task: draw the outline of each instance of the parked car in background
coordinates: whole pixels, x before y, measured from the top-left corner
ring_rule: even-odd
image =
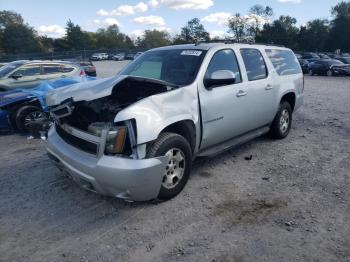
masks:
[[[302,71],[296,57],[290,49],[267,45],[216,43],[203,43],[199,44],[169,46],[150,50],[128,65],[116,76],[48,93],[45,99],[56,122],[48,132],[47,148],[49,156],[60,170],[66,171],[79,184],[87,190],[128,200],[143,201],[154,199],[167,200],[181,192],[189,178],[193,159],[198,156],[211,156],[269,132],[272,137],[279,139],[285,138],[291,129],[293,113],[302,105],[304,88]]]
[[[350,64],[350,56],[348,57],[337,57],[336,59],[346,64]]]
[[[315,61],[314,61],[309,64],[309,74],[312,75],[325,75],[329,76],[340,75],[350,75],[350,65],[344,63],[338,60],[334,59],[320,59]]]
[[[108,54],[106,53],[97,53],[93,54],[90,58],[90,60],[95,61],[107,60],[108,58]]]
[[[76,76],[85,75],[84,70],[78,65],[70,62],[64,61],[37,61],[21,60],[9,63],[4,66],[0,68],[0,91],[4,91],[19,88],[32,88],[39,85],[43,81],[56,79],[63,78],[71,76]]]
[[[142,54],[144,53],[142,52],[137,52],[134,57],[134,59],[135,59]]]
[[[5,65],[8,63],[0,63],[0,68]]]
[[[309,63],[306,59],[298,58],[298,61],[302,69],[302,71],[305,75],[306,74],[309,72]]]
[[[134,60],[136,54],[134,53],[128,53],[125,57],[126,60]]]
[[[320,55],[319,57],[316,53],[308,52],[310,53],[303,53],[302,55],[302,59],[310,60],[311,59],[320,59]]]
[[[0,93],[0,128],[8,128],[12,127],[13,129],[21,131],[29,131],[30,127],[35,125],[38,126],[43,125],[48,122],[49,114],[48,114],[45,100],[45,96],[47,92],[66,86],[89,81],[95,80],[95,78],[84,76],[75,76],[49,81],[45,81],[35,88],[31,89],[17,89]]]
[[[322,59],[331,59],[331,57],[324,53],[317,53],[318,56]]]
[[[91,61],[82,61],[78,62],[78,63],[83,70],[84,70],[86,75],[89,76],[96,77],[97,75],[96,68]]]
[[[114,55],[112,59],[116,61],[120,61],[125,60],[125,53],[119,53],[115,55]]]

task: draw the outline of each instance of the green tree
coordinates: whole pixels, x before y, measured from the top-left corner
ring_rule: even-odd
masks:
[[[11,54],[25,53],[32,52],[36,52],[41,51],[41,45],[37,34],[35,30],[27,24],[24,23],[23,19],[20,14],[10,11],[0,11],[0,49],[2,53]]]
[[[272,8],[268,6],[263,6],[258,4],[253,6],[249,9],[249,18],[248,31],[251,36],[255,39],[261,29],[262,29],[263,25],[269,22],[273,15],[273,10]]]
[[[236,41],[240,42],[244,40],[248,40],[249,36],[250,36],[249,29],[250,28],[249,25],[248,17],[244,16],[243,17],[240,13],[236,13],[236,14],[228,19],[228,32],[233,34],[234,37]]]
[[[332,8],[331,12],[334,18],[331,22],[329,37],[327,44],[328,49],[333,51],[337,49],[340,49],[345,52],[350,52],[350,2],[341,2]]]
[[[329,24],[328,20],[324,19],[314,19],[316,20],[309,21],[306,26],[301,26],[300,28],[298,40],[300,50],[307,51],[326,51],[326,43],[329,37]]]
[[[76,25],[70,20],[68,20],[66,27],[66,37],[67,45],[70,50],[81,50],[87,48],[85,40],[86,40],[86,38],[80,26],[76,24]]]
[[[203,25],[198,18],[191,19],[193,20],[188,21],[186,25],[185,26],[181,28],[181,33],[175,37],[174,42],[176,44],[188,43],[192,43],[200,41],[208,41],[210,38],[209,34],[205,29]]]
[[[155,30],[145,30],[142,37],[138,38],[137,41],[137,46],[143,48],[152,48],[169,45],[171,44],[170,38],[169,34],[165,31],[161,31],[157,30],[153,29]]]
[[[279,19],[274,21],[270,24],[265,24],[262,29],[258,34],[255,41],[260,42],[278,44],[291,48],[298,51],[298,45],[297,40],[299,29],[295,26],[297,22],[295,18],[288,16],[280,16]]]

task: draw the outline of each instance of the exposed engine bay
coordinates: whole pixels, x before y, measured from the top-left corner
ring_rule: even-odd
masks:
[[[82,101],[74,102],[73,100],[69,101],[65,101],[60,105],[51,108],[51,112],[58,118],[61,123],[65,123],[84,131],[88,131],[89,124],[96,123],[112,123],[117,113],[132,104],[147,97],[172,90],[178,86],[170,86],[165,82],[158,80],[135,77],[128,77],[116,85],[115,85],[110,96],[105,97],[90,101]],[[67,113],[61,109],[65,104],[69,107],[71,112]]]

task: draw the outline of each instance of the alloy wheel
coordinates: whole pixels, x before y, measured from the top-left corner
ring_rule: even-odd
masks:
[[[290,117],[289,113],[287,109],[284,109],[281,114],[280,120],[279,125],[280,123],[280,130],[282,134],[284,134],[288,131],[290,122]]]
[[[164,155],[168,157],[168,161],[162,183],[163,187],[168,188],[166,189],[171,189],[177,186],[181,180],[184,174],[185,170],[185,156],[183,152],[179,149],[177,148],[173,148],[169,150]]]

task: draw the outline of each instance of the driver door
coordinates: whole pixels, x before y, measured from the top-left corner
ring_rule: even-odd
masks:
[[[8,81],[8,85],[10,89],[21,88],[32,88],[40,84],[42,80],[41,70],[41,66],[39,65],[33,64],[35,65],[26,65],[21,67],[9,76]],[[12,77],[16,75],[21,77],[16,78]]]
[[[242,81],[241,71],[235,54],[232,49],[224,49],[216,52],[213,56],[208,66],[206,73],[205,78],[210,77],[215,71],[222,70],[228,70],[234,73],[235,77],[235,83],[230,85],[218,86],[211,89],[206,89],[202,81],[199,85],[199,95],[203,129],[202,138],[201,149],[205,149],[225,141],[249,131],[250,124],[249,109],[249,96],[247,88],[247,83]]]

